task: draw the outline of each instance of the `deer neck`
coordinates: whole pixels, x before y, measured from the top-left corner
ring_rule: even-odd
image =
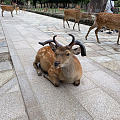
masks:
[[[72,58],[67,65],[63,67],[62,66],[62,71],[63,75],[67,77],[68,78],[70,78],[72,75],[73,77],[73,75],[75,71],[74,72],[75,68],[74,63]]]

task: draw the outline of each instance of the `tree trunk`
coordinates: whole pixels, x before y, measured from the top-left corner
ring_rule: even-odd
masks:
[[[3,1],[5,0],[1,0],[1,3],[5,2]]]
[[[37,0],[33,0],[33,5],[36,9],[36,4]]]
[[[105,10],[106,4],[108,0],[91,0],[88,5],[88,9],[87,10],[88,12],[92,12],[96,13],[103,12]]]

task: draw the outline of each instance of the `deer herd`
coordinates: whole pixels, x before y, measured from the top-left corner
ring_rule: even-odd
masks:
[[[79,55],[81,52],[81,56],[86,56],[86,50],[84,45],[79,41],[75,40],[75,37],[71,34],[68,35],[72,37],[72,40],[70,44],[69,42],[69,45],[64,46],[59,43],[55,38],[58,36],[56,35],[54,36],[52,40],[48,40],[44,42],[39,42],[40,45],[44,46],[45,47],[43,47],[39,49],[35,58],[35,60],[33,63],[33,65],[36,70],[38,75],[40,76],[42,75],[51,82],[54,86],[58,87],[60,84],[60,82],[71,83],[77,86],[80,84],[80,80],[82,76],[82,68],[80,63],[76,55]],[[76,7],[75,9],[65,9],[64,11],[63,26],[65,29],[65,21],[70,29],[70,26],[68,22],[70,20],[74,20],[73,31],[77,22],[78,24],[78,29],[80,32],[80,20],[83,18],[94,20],[94,24],[90,27],[85,37],[86,41],[88,36],[88,35],[92,29],[96,28],[95,32],[96,38],[98,43],[100,43],[98,36],[98,31],[104,27],[105,27],[112,30],[118,30],[118,36],[117,43],[119,46],[120,28],[120,14],[116,14],[101,12],[96,14],[88,13],[83,13],[80,11],[80,7]],[[11,13],[12,18],[14,9],[16,12],[20,10],[19,7],[16,6],[16,4],[14,4],[10,6],[6,5],[1,5],[2,13],[2,18],[3,16],[3,12],[6,11],[10,11]],[[74,46],[77,45],[78,47],[73,49],[73,45]],[[49,44],[46,46],[43,45]]]

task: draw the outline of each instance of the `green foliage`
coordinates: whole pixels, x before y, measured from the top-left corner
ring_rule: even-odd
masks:
[[[83,4],[88,4],[90,0],[17,0],[19,4],[24,5],[26,3],[28,2],[26,1],[30,1],[32,5],[33,3],[33,6],[36,6],[36,3],[54,3],[58,4],[59,3],[64,3],[62,4],[66,5],[66,3],[70,3]],[[12,0],[4,0],[4,1],[6,4],[10,4]],[[14,1],[16,0],[13,0]]]
[[[4,3],[8,5],[12,4],[11,3],[11,1],[9,0],[4,0]]]
[[[36,0],[43,3],[82,3],[86,4],[89,3],[90,0]]]
[[[115,5],[116,7],[120,7],[120,0],[116,1],[115,0]]]

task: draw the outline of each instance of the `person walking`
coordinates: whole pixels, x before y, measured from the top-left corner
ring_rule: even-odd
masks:
[[[106,6],[106,7],[104,12],[109,13],[113,13],[114,3],[114,1],[112,0],[108,0]]]
[[[109,13],[113,13],[114,3],[114,1],[112,0],[108,0],[106,6],[105,10],[104,11],[104,12]],[[108,33],[107,31],[107,34],[111,34],[112,33],[110,29]],[[114,30],[113,31],[114,33]]]

